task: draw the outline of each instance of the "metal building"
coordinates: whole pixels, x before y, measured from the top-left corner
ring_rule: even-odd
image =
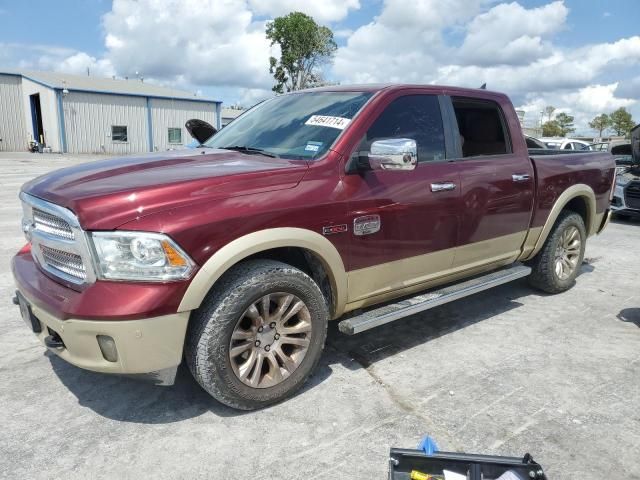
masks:
[[[138,79],[118,79],[70,75],[53,72],[38,72],[17,71],[13,72],[0,72],[0,151],[25,151],[33,139],[54,152],[122,154],[165,150],[179,147],[190,142],[191,138],[184,127],[185,122],[193,117],[204,120],[220,129],[222,120],[221,102],[196,96],[187,92],[150,84]]]

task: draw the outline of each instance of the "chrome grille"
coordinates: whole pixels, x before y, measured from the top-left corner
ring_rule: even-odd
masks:
[[[70,240],[74,240],[74,234],[69,224],[62,218],[35,208],[33,208],[33,222],[35,229],[51,235],[63,238]]]
[[[41,269],[58,278],[65,284],[88,284],[96,281],[91,253],[87,236],[73,212],[66,208],[22,192],[20,196],[23,203],[24,216],[22,221],[22,225],[25,235],[32,245],[31,252],[36,263]]]
[[[87,277],[85,267],[82,258],[76,254],[52,248],[44,245],[40,245],[42,257],[48,266],[54,269],[64,273],[80,280],[85,281]]]
[[[640,209],[640,182],[633,182],[629,183],[625,189],[625,202],[628,207],[635,209]]]

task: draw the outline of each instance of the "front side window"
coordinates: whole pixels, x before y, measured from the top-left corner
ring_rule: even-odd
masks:
[[[115,142],[125,143],[128,142],[128,137],[127,126],[111,126],[111,133],[112,141]]]
[[[436,161],[445,159],[445,141],[443,124],[437,95],[409,95],[398,98],[390,103],[375,121],[368,130],[358,149],[362,152],[368,152],[373,142],[377,140],[403,138],[411,139],[416,141],[418,162]]]
[[[168,128],[168,143],[173,144],[181,144],[182,140],[181,136],[182,132],[181,128]]]
[[[279,96],[266,101],[254,107],[233,121],[204,144],[213,148],[227,148],[260,150],[272,155],[295,159],[315,159],[327,152],[341,133],[373,94],[366,92],[305,92]]]
[[[459,131],[463,157],[468,157],[505,154],[510,152],[510,146],[507,133],[504,125],[503,116],[500,108],[496,102],[483,100],[454,97],[452,100]]]

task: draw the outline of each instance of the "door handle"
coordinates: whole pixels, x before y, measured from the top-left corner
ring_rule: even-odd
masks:
[[[513,174],[512,176],[512,180],[515,182],[525,182],[530,180],[531,176],[528,174]]]
[[[452,182],[442,182],[440,183],[431,183],[430,188],[431,186],[431,192],[435,192],[448,191],[454,190],[456,188],[456,184]]]

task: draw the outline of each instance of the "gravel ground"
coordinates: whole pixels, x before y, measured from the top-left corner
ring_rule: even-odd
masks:
[[[413,448],[424,434],[431,434],[444,450],[519,456],[529,451],[545,468],[550,479],[640,478],[640,293],[640,222],[614,221],[602,235],[589,240],[585,262],[575,287],[562,295],[550,296],[533,291],[522,280],[353,337],[341,336],[333,323],[320,369],[300,394],[281,404],[258,412],[238,413],[209,399],[182,367],[174,387],[158,387],[128,379],[82,371],[47,353],[27,329],[11,301],[13,283],[9,267],[10,258],[22,244],[18,188],[27,180],[52,169],[96,158],[87,156],[0,154],[0,227],[5,232],[1,244],[0,297],[6,309],[0,324],[0,478],[179,478],[272,479],[386,478],[389,447]]]

